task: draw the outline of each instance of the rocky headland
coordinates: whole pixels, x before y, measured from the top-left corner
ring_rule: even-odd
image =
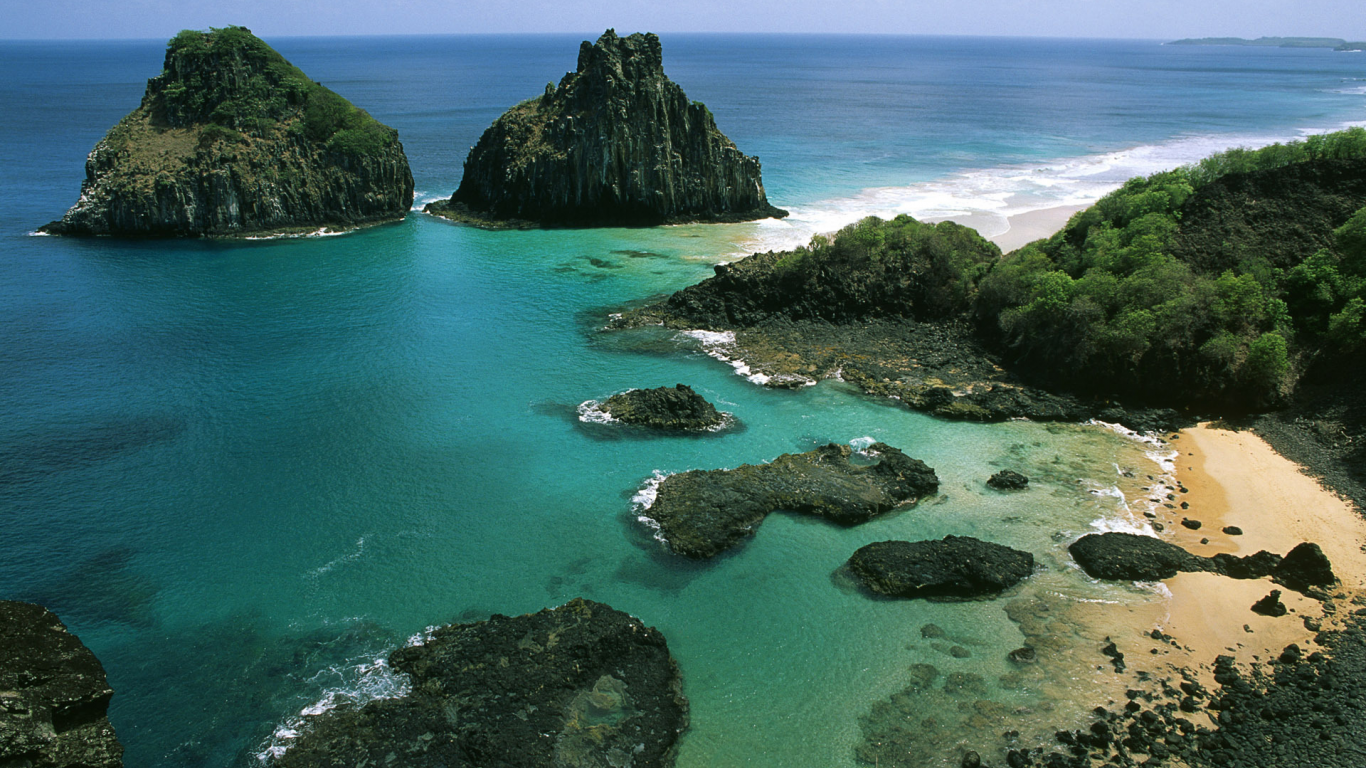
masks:
[[[594,408],[614,420],[625,424],[667,431],[707,431],[719,429],[734,422],[734,417],[730,414],[718,411],[710,402],[686,385],[678,384],[672,388],[635,389],[614,395]]]
[[[103,666],[90,650],[75,637],[54,614],[40,606],[25,602],[0,601],[0,765],[16,768],[120,768],[124,752],[106,715],[113,692],[107,683]]]
[[[423,642],[393,651],[390,666],[412,678],[411,692],[403,697],[373,701],[358,709],[337,709],[310,718],[296,742],[275,761],[281,768],[348,766],[543,766],[547,768],[651,768],[672,766],[678,738],[688,725],[688,704],[681,692],[680,674],[662,635],[633,617],[599,603],[576,598],[561,607],[517,617],[496,615],[478,623],[449,625],[433,631]]]
[[[149,80],[141,105],[111,129],[89,155],[79,201],[59,220],[41,228],[49,234],[170,237],[187,236],[231,237],[336,230],[403,219],[413,202],[413,179],[397,133],[303,73],[243,27],[228,27],[207,32],[184,31],[168,42],[163,71]]]
[[[1034,556],[1030,553],[974,538],[949,535],[938,541],[884,541],[867,545],[856,551],[847,564],[862,585],[875,594],[892,597],[939,599],[962,599],[997,595],[1033,573]]]
[[[781,510],[819,516],[841,525],[855,525],[933,493],[940,483],[932,468],[889,445],[874,442],[860,458],[848,445],[830,444],[803,454],[784,454],[766,464],[742,466],[732,470],[692,470],[667,477],[658,485],[656,498],[643,513],[658,526],[660,535],[674,553],[697,559],[713,557],[752,535],[768,513]]]
[[[764,191],[758,158],[746,156],[717,128],[712,113],[700,102],[691,101],[664,73],[660,40],[653,34],[635,34],[622,38],[609,28],[595,43],[582,42],[576,70],[565,75],[558,85],[548,84],[543,95],[513,106],[487,129],[468,155],[459,188],[449,200],[432,203],[424,210],[439,216],[490,228],[639,226],[692,222],[732,222],[786,216],[786,212],[769,204]]]

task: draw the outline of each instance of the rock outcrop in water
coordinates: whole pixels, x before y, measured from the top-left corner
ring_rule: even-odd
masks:
[[[1013,586],[1033,572],[1034,558],[1032,554],[1005,546],[972,538],[951,535],[937,541],[885,541],[866,545],[855,552],[847,563],[851,571],[867,589],[879,595],[909,598],[970,598],[997,594]]]
[[[566,74],[557,87],[548,85],[544,95],[515,105],[486,130],[467,158],[460,186],[451,199],[426,206],[429,213],[484,226],[633,226],[702,221],[742,221],[787,215],[768,203],[761,180],[759,159],[743,155],[717,128],[711,112],[701,102],[690,102],[680,87],[664,74],[660,41],[654,34],[634,34],[622,39],[609,29],[593,44],[582,42],[576,72]]]
[[[577,598],[560,607],[518,617],[494,616],[487,621],[446,626],[433,632],[424,643],[395,650],[389,660],[393,668],[412,677],[411,694],[398,698],[373,701],[359,709],[331,711],[311,718],[303,734],[276,762],[283,768],[402,765],[406,768],[446,768],[452,766],[516,766],[554,768],[665,767],[673,764],[676,742],[688,723],[688,703],[682,694],[679,672],[662,635],[631,616],[598,603]]]
[[[141,236],[233,236],[307,232],[325,228],[338,229],[402,219],[413,203],[413,178],[396,132],[308,77],[243,27],[229,27],[205,33],[187,30],[169,41],[162,73],[149,80],[141,106],[115,125],[90,153],[79,201],[59,220],[42,229],[51,234]]]
[[[709,558],[731,547],[753,533],[770,512],[782,510],[816,515],[842,525],[856,525],[901,505],[912,503],[938,489],[938,478],[930,467],[887,444],[875,443],[865,451],[872,463],[856,463],[850,446],[831,444],[803,454],[785,454],[764,465],[744,465],[732,470],[694,470],[670,476],[659,485],[656,498],[644,514],[654,521],[673,552],[692,558]]]
[[[715,429],[728,422],[729,415],[718,411],[713,405],[686,385],[678,384],[673,388],[635,389],[612,396],[601,406],[601,410],[615,419],[624,423],[664,430],[691,431]]]
[[[16,768],[117,768],[122,765],[123,750],[106,715],[113,691],[108,685],[103,667],[93,653],[71,634],[55,615],[41,606],[22,602],[0,601],[0,765]]]

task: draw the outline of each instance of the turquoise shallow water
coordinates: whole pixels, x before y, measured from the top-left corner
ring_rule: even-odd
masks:
[[[1038,596],[1061,606],[1158,600],[1151,592],[1091,584],[1066,562],[1065,543],[1099,521],[1126,517],[1111,489],[1121,468],[1154,471],[1144,446],[1097,427],[943,423],[858,395],[836,381],[794,392],[759,389],[688,342],[660,332],[600,333],[610,310],[699,280],[725,255],[790,239],[869,210],[1010,209],[1086,196],[1136,168],[1250,136],[1288,136],[1361,118],[1360,64],[1325,52],[1176,51],[1145,43],[904,39],[666,37],[666,67],[747,151],[761,154],[774,202],[794,206],[796,223],[630,230],[483,233],[414,214],[405,222],[340,237],[253,243],[79,241],[26,236],[74,200],[82,159],[101,132],[135,104],[161,44],[0,44],[0,153],[0,595],[49,604],[102,657],[117,693],[110,713],[134,766],[248,765],[301,710],[336,692],[375,696],[402,687],[372,662],[428,625],[537,610],[582,595],[631,612],[664,631],[685,675],[694,724],[680,751],[680,766],[852,765],[873,705],[908,685],[913,663],[981,676],[983,689],[966,697],[925,696],[916,714],[936,714],[971,746],[1004,729],[995,720],[957,729],[977,700],[1011,706],[1013,727],[1047,732],[1090,707],[1069,695],[1092,686],[1094,637],[1073,637],[1078,662],[1049,668],[1054,679],[1009,679],[1004,654],[1024,640],[1006,607]],[[729,466],[867,436],[899,446],[938,470],[942,493],[916,507],[849,530],[779,513],[737,552],[701,565],[667,556],[637,520],[632,498],[654,473]],[[529,37],[277,41],[292,61],[400,130],[422,189],[432,197],[454,188],[465,149],[503,107],[539,90],[572,62],[577,38]],[[1022,591],[998,602],[937,604],[873,601],[850,589],[836,570],[864,542],[972,534],[1034,551],[1044,568]],[[580,424],[575,406],[630,387],[687,383],[741,419],[744,427],[714,436],[643,439]],[[983,479],[1007,465],[1036,478],[1025,495],[990,494]],[[953,760],[952,744],[934,742],[924,764]],[[945,628],[950,640],[936,644],[919,635],[927,621]],[[926,730],[918,715],[897,727]]]

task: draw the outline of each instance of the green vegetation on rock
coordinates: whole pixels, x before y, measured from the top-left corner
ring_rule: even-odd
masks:
[[[1088,394],[1121,395],[1187,402],[1215,402],[1250,407],[1270,405],[1289,392],[1309,353],[1340,352],[1362,340],[1362,243],[1366,235],[1366,173],[1366,131],[1359,128],[1258,150],[1232,150],[1183,168],[1133,180],[1074,217],[1063,231],[1011,254],[982,281],[975,309],[981,328],[1007,348],[1013,361],[1034,379]]]
[[[141,105],[112,128],[90,154],[81,199],[63,218],[43,229],[56,234],[106,234],[152,236],[231,235],[310,231],[323,227],[343,227],[402,218],[411,206],[413,182],[397,133],[306,75],[244,27],[227,27],[204,32],[185,30],[168,42],[162,73],[150,79]]]

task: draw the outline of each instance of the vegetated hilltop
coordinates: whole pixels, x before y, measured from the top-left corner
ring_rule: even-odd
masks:
[[[1032,381],[1090,396],[1120,396],[1169,405],[1202,405],[1220,410],[1261,409],[1282,403],[1311,364],[1353,355],[1366,335],[1366,131],[1359,128],[1254,151],[1233,150],[1180,169],[1133,180],[1074,217],[1062,232],[1010,254],[981,281],[974,309],[980,333],[1004,352],[1007,363]]]
[[[397,133],[306,75],[245,28],[232,26],[207,32],[185,30],[168,42],[163,73],[149,80],[142,104],[108,132],[89,155],[80,200],[59,220],[42,228],[52,234],[151,236],[228,236],[345,227],[403,218],[413,202],[413,179]]]
[[[635,226],[698,221],[742,221],[787,215],[768,203],[761,180],[759,159],[743,155],[717,128],[712,113],[701,102],[690,102],[680,87],[663,74],[661,41],[654,34],[636,34],[621,39],[610,28],[593,44],[582,42],[576,72],[567,73],[557,86],[547,85],[544,95],[513,106],[486,131],[467,157],[460,186],[450,200],[430,204],[427,212],[487,227],[568,226]]]
[[[733,354],[760,372],[803,375],[809,380],[836,373],[871,392],[899,397],[913,407],[957,418],[1076,418],[1102,411],[1111,399],[1152,407],[1199,407],[1230,413],[1283,405],[1306,370],[1332,364],[1352,364],[1366,337],[1366,131],[1358,128],[1258,150],[1233,150],[1180,169],[1134,180],[1074,217],[1063,231],[1004,256],[972,231],[950,223],[926,225],[904,216],[888,221],[870,218],[790,252],[758,254],[716,270],[716,276],[654,305],[627,313],[617,325],[648,324],[737,331]]]

